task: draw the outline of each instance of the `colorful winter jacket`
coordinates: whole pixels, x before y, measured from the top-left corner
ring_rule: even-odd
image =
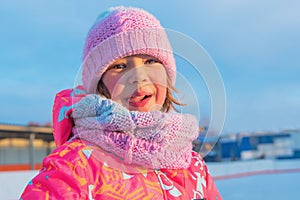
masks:
[[[195,152],[191,152],[192,158],[190,165],[187,169],[148,169],[140,166],[124,164],[121,159],[110,153],[105,151],[100,147],[84,140],[76,139],[72,139],[68,140],[72,131],[73,122],[71,116],[73,104],[79,101],[84,94],[80,87],[73,90],[64,90],[56,95],[53,111],[53,122],[54,136],[57,147],[54,151],[43,160],[43,167],[38,174],[29,182],[20,198],[22,200],[49,200],[64,199],[68,200],[73,199],[96,200],[101,199],[114,200],[118,199],[139,200],[155,199],[159,200],[166,199],[170,200],[175,199],[189,200],[194,199],[218,200],[222,199],[217,189],[204,161],[199,154]]]
[[[147,199],[158,199],[156,200],[166,199],[170,200],[175,199],[180,199],[184,200],[191,199],[206,199],[211,200],[222,199],[209,173],[206,165],[201,157],[196,152],[192,152],[193,157],[191,165],[188,169],[178,170],[158,169],[160,170],[149,170],[137,167],[135,173],[124,172],[109,166],[106,162],[102,162],[102,157],[104,161],[110,159],[115,161],[113,165],[118,164],[122,167],[122,161],[117,161],[115,157],[109,154],[98,147],[82,141],[81,139],[67,142],[44,159],[43,164],[43,168],[38,175],[31,180],[25,189],[20,199],[24,200],[73,199],[86,199],[90,200],[105,199],[109,200],[114,199],[126,199],[130,200]]]

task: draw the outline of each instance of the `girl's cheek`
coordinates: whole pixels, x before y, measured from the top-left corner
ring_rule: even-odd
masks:
[[[112,93],[118,85],[119,81],[120,83],[119,79],[121,79],[117,76],[110,73],[107,74],[106,73],[103,79],[103,81],[105,85],[108,89],[110,93],[111,95]]]
[[[167,92],[167,88],[164,86],[157,86],[156,102],[156,104],[163,105],[163,104],[165,101]]]
[[[167,75],[164,69],[158,69],[156,70],[150,71],[148,74],[151,79],[151,81],[153,84],[160,85],[166,87],[167,87]]]

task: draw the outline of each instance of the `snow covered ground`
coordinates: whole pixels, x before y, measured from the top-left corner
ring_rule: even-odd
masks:
[[[221,194],[225,200],[279,200],[295,200],[300,199],[300,192],[299,188],[300,184],[300,172],[296,173],[290,173],[272,174],[258,175],[239,178],[219,180],[215,182]]]
[[[216,184],[221,194],[225,200],[276,200],[289,199],[293,200],[300,199],[300,192],[299,188],[300,182],[300,160],[257,160],[255,161],[232,162],[217,164],[219,163],[209,163],[209,168],[211,173],[215,178]]]
[[[20,196],[21,193],[29,181],[37,172],[38,171],[21,171],[17,172],[0,172],[0,199],[3,200],[18,200]]]
[[[268,200],[299,199],[300,193],[299,187],[300,183],[300,160],[284,160],[280,161],[272,160],[259,160],[255,161],[232,162],[224,163],[208,163],[211,174],[215,177],[216,184],[220,192],[225,200]],[[24,172],[0,172],[0,200],[17,200],[30,179],[38,172],[36,171],[26,171]]]

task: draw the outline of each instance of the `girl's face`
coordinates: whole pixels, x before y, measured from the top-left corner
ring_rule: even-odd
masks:
[[[167,88],[167,75],[164,66],[154,57],[147,55],[134,55],[119,59],[109,66],[102,78],[103,83],[107,88],[110,94],[112,100],[113,100],[128,108],[129,110],[147,112],[155,110],[160,110],[166,98]]]

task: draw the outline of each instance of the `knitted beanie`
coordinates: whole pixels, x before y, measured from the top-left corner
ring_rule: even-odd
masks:
[[[143,10],[138,8],[126,7],[121,6],[119,7],[114,7],[99,15],[96,21],[89,31],[86,40],[83,53],[82,74],[82,80],[83,86],[88,93],[95,93],[97,88],[97,84],[103,74],[109,66],[111,64],[118,59],[128,56],[139,54],[144,54],[152,56],[158,59],[164,66],[168,76],[173,84],[175,83],[176,73],[176,69],[175,62],[171,46],[168,39],[165,31],[158,20],[154,16]]]

